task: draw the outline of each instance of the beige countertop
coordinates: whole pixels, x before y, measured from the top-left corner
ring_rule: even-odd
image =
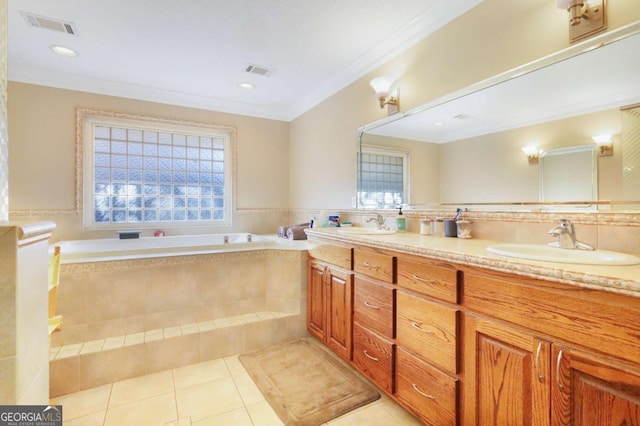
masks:
[[[585,288],[601,290],[640,297],[640,265],[620,266],[587,265],[538,261],[502,256],[486,251],[487,246],[500,242],[496,241],[473,239],[463,239],[422,235],[408,232],[385,235],[359,235],[338,233],[338,228],[306,229],[313,245],[313,236],[318,237],[406,253],[468,266],[478,267],[496,271],[572,285]]]

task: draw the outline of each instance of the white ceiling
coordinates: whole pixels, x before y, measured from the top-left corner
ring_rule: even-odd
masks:
[[[9,0],[8,33],[8,80],[282,120],[291,120],[478,4],[484,0],[126,0]],[[78,31],[76,36],[35,27],[27,23],[20,11],[73,23]],[[80,56],[70,58],[56,55],[48,48],[52,45],[62,45],[76,50]],[[245,69],[248,63],[274,69],[274,73],[267,77],[246,73]],[[249,92],[237,86],[242,81],[254,83],[255,89]]]

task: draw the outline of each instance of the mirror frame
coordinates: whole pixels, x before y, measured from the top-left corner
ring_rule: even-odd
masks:
[[[407,110],[399,112],[379,120],[367,124],[359,128],[357,132],[358,138],[358,153],[362,152],[363,137],[366,133],[390,123],[395,122],[449,102],[530,73],[610,44],[625,38],[640,34],[640,20],[633,23],[603,34],[598,35],[567,48],[517,67],[430,101]],[[482,210],[489,212],[500,212],[509,211],[520,206],[537,206],[541,207],[555,205],[576,205],[576,202],[539,202],[491,203],[456,203],[455,206],[483,206]],[[357,178],[356,209],[370,210],[363,206],[359,197],[361,177],[358,170]],[[445,203],[437,203],[429,207],[444,208],[453,206],[453,204]],[[587,203],[594,206],[606,205],[611,206],[612,201]],[[488,207],[495,206],[493,210]],[[357,170],[361,169],[357,166]]]

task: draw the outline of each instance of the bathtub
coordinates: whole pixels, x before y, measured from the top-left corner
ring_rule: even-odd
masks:
[[[275,236],[262,236],[245,233],[231,233],[227,234],[218,234],[154,237],[144,237],[137,239],[101,239],[65,241],[54,244],[49,251],[53,251],[53,246],[59,246],[61,250],[61,263],[97,262],[121,259],[137,259],[157,257],[180,256],[244,250],[256,250],[275,246],[279,243]]]
[[[261,236],[243,233],[230,233],[217,235],[150,237],[135,239],[106,239],[67,241],[54,244],[61,247],[61,263],[56,312],[63,317],[62,329],[51,335],[50,373],[50,395],[54,397],[116,381],[262,348],[306,336],[307,252],[306,241],[281,240],[275,236]]]

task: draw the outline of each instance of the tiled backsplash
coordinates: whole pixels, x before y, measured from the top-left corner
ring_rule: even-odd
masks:
[[[617,251],[640,255],[640,214],[606,213],[558,213],[536,212],[490,212],[472,211],[463,213],[464,218],[472,221],[472,232],[473,238],[504,242],[532,243],[543,244],[554,241],[548,232],[562,218],[566,218],[574,222],[578,240],[594,245],[599,249]],[[355,225],[372,226],[365,221],[380,212],[385,218],[388,225],[393,229],[397,212],[389,210],[352,210],[326,210],[326,211],[339,213],[342,220],[352,221]],[[456,211],[414,210],[406,210],[405,214],[408,232],[420,232],[420,220],[425,218],[429,220],[438,217],[452,218]],[[315,215],[319,217],[320,210],[296,210],[291,212],[290,223],[306,222]]]

